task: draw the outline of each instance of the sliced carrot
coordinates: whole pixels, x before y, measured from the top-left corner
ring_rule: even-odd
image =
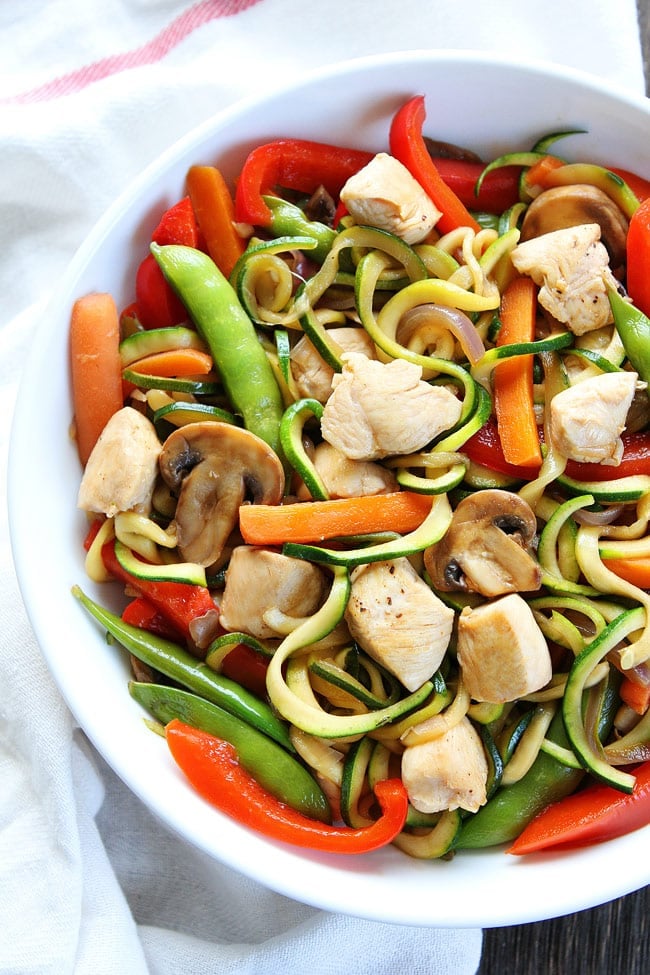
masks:
[[[624,677],[620,684],[619,693],[622,700],[633,710],[640,715],[644,715],[648,710],[650,706],[650,685],[639,684],[628,677]]]
[[[130,368],[141,374],[165,377],[185,377],[208,374],[213,369],[213,361],[210,355],[200,350],[191,348],[178,348],[152,354],[144,357],[131,363]]]
[[[188,191],[199,227],[205,239],[208,254],[226,277],[230,275],[235,264],[245,249],[245,241],[236,229],[234,201],[223,175],[216,167],[196,165],[189,169],[186,181]]]
[[[415,530],[430,512],[433,501],[432,497],[405,491],[381,495],[289,504],[279,506],[251,504],[240,506],[240,530],[245,542],[255,545],[277,545],[287,542],[309,543],[334,538],[385,531],[392,531],[402,534]]]
[[[511,464],[522,466],[540,466],[542,458],[534,409],[533,388],[533,355],[522,355],[501,362],[495,367],[493,375],[495,406],[499,436],[506,461]],[[502,295],[501,310],[501,327],[496,341],[499,346],[528,342],[534,340],[537,302],[537,289],[531,278],[520,277],[511,282]]]
[[[527,169],[524,178],[527,186],[545,186],[545,178],[549,172],[564,165],[563,160],[551,155],[546,155]]]
[[[630,559],[602,559],[603,563],[608,569],[621,578],[630,583],[642,589],[650,589],[650,556]]]
[[[71,315],[69,339],[72,393],[77,447],[81,463],[85,465],[98,438],[109,419],[123,406],[122,373],[119,345],[120,338],[119,315],[113,298],[107,293],[92,293],[78,299],[74,304]]]

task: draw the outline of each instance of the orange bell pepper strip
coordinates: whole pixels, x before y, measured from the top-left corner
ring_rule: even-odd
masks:
[[[213,166],[195,165],[189,168],[186,179],[187,188],[197,221],[204,238],[207,252],[225,276],[229,277],[237,261],[244,251],[246,243],[236,228],[234,201],[224,177],[220,170]]]
[[[506,852],[516,855],[522,855],[558,849],[571,849],[598,843],[624,835],[650,823],[650,761],[638,766],[635,772],[636,783],[632,793],[625,793],[606,785],[590,786],[550,805],[527,826]]]
[[[81,464],[85,465],[96,442],[109,419],[123,407],[122,373],[119,346],[120,337],[119,316],[113,297],[105,293],[91,293],[76,300],[72,309],[69,334],[71,380],[76,442]]]
[[[451,188],[446,184],[432,159],[423,136],[422,129],[426,114],[424,96],[415,96],[405,103],[395,115],[391,123],[389,140],[391,153],[406,167],[442,214],[436,225],[436,229],[445,234],[459,227],[469,227],[477,232],[482,228]]]
[[[493,376],[495,409],[500,441],[506,461],[511,464],[524,467],[540,466],[542,458],[533,400],[533,355],[526,355],[511,358],[499,363],[494,370]],[[534,340],[537,302],[537,289],[531,278],[520,277],[511,282],[502,295],[501,310],[501,326],[497,338],[497,346],[528,342]]]
[[[433,501],[432,497],[402,490],[388,494],[310,502],[301,502],[277,506],[252,504],[242,505],[239,510],[239,526],[243,539],[250,545],[280,545],[286,542],[306,543],[341,537],[385,531],[394,531],[401,534],[415,530],[430,512]]]
[[[399,778],[377,782],[375,792],[381,808],[381,815],[369,826],[358,828],[325,824],[304,815],[270,794],[238,763],[235,748],[229,743],[174,719],[166,727],[166,740],[173,758],[199,794],[222,812],[251,829],[273,839],[296,846],[330,853],[347,854],[367,853],[387,845],[401,832],[406,820],[408,801],[406,789]]]

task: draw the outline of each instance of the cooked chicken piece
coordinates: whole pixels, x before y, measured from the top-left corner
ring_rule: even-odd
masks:
[[[513,593],[474,608],[465,607],[459,616],[457,653],[465,687],[473,700],[497,703],[509,702],[544,687],[552,677],[552,665],[549,650],[544,637],[535,620],[531,609],[519,594]]]
[[[414,691],[433,675],[445,655],[451,636],[454,614],[431,590],[418,575],[406,557],[363,565],[353,569],[351,593],[345,616],[351,635],[370,656],[398,678],[408,690]]]
[[[335,371],[326,363],[307,336],[303,336],[291,351],[291,362],[292,372],[298,391],[302,397],[313,398],[322,403],[326,402],[332,391],[332,381]],[[328,335],[343,352],[359,352],[372,359],[376,358],[375,345],[364,328],[343,326],[328,329]]]
[[[421,379],[422,371],[418,365],[399,359],[386,363],[368,359],[359,353],[346,353],[342,372],[334,376],[332,393],[325,407],[321,423],[322,437],[350,458],[360,460],[376,460],[392,454],[406,454],[419,450],[442,432],[452,427],[460,419],[461,403],[450,390],[444,387],[433,386]]]
[[[636,391],[638,376],[633,372],[622,371],[600,374],[581,381],[557,394],[552,400],[550,413],[552,438],[563,455],[578,462],[597,463],[616,466],[620,463],[624,445],[620,436],[625,427],[627,415]]]
[[[131,407],[124,407],[111,417],[101,434],[86,464],[79,491],[77,505],[83,510],[105,514],[110,518],[119,512],[136,511],[148,514],[151,508],[151,499],[158,471],[158,460],[161,450],[161,445],[153,425],[144,415]]]
[[[511,254],[512,263],[518,271],[531,277],[540,288],[538,299],[540,304],[558,321],[566,325],[577,336],[601,327],[612,321],[611,310],[607,294],[607,287],[616,287],[617,283],[609,267],[609,258],[605,246],[600,242],[601,230],[599,224],[593,223],[556,230],[519,244]]]
[[[314,466],[329,494],[331,499],[367,496],[394,492],[399,490],[398,482],[391,471],[374,462],[348,459],[340,450],[323,441],[316,447],[313,457]],[[306,487],[301,487],[296,493],[301,500],[308,500],[311,496]]]
[[[466,716],[440,737],[417,745],[407,746],[402,757],[402,779],[407,790],[411,804],[421,812],[430,813],[460,808],[474,813],[487,801],[486,788],[488,765],[479,735]]]
[[[409,244],[421,242],[429,233],[442,215],[405,166],[395,158],[385,153],[379,153],[360,171],[348,179],[339,196],[357,223],[371,226],[391,232]]]
[[[278,610],[287,616],[299,618],[313,614],[320,606],[327,592],[327,577],[322,570],[308,562],[292,558],[273,551],[247,546],[237,546],[233,550],[226,574],[226,580],[221,605],[221,622],[226,630],[244,632],[261,639],[276,638],[281,635],[266,622],[265,615],[270,611]]]

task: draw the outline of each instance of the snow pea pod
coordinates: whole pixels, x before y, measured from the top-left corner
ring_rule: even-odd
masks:
[[[646,382],[650,382],[650,320],[644,313],[628,302],[616,291],[612,288],[607,291],[616,329],[624,346],[627,357],[641,379]]]
[[[224,387],[235,412],[241,415],[246,428],[260,437],[280,455],[279,428],[284,406],[280,389],[252,321],[243,308],[232,286],[208,255],[196,249],[181,245],[159,245],[152,243],[151,250],[165,278],[184,304],[199,334],[207,344]]]
[[[268,705],[233,681],[215,672],[184,649],[171,641],[124,622],[119,616],[97,603],[84,593],[79,586],[73,586],[72,592],[92,617],[104,627],[113,638],[138,659],[176,682],[225,709],[270,737],[290,751],[295,751],[286,726]]]
[[[575,791],[585,774],[584,770],[563,764],[545,752],[540,751],[528,772],[519,780],[498,790],[480,810],[464,822],[455,849],[473,849],[486,848],[513,841],[536,815],[552,803],[564,798]],[[616,689],[617,680],[611,679],[605,691],[598,722],[598,732],[602,741],[611,727],[619,699]],[[571,749],[565,730],[561,708],[555,715],[549,727],[546,737],[552,742],[564,748]]]
[[[129,682],[130,695],[165,726],[174,719],[231,743],[236,750],[239,763],[255,778],[258,783],[278,799],[308,816],[327,823],[331,820],[330,808],[325,796],[310,772],[293,756],[271,739],[224,709],[188,691],[152,683]]]

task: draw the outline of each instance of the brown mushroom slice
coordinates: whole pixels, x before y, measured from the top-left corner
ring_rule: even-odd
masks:
[[[527,502],[514,493],[497,489],[486,489],[466,497],[458,504],[447,532],[441,541],[427,549],[424,554],[425,566],[434,587],[442,591],[464,591],[477,592],[489,597],[511,592],[535,591],[541,586],[541,568],[530,549],[537,527],[535,515]]]
[[[531,202],[527,210],[522,224],[520,241],[524,242],[554,231],[580,225],[596,223],[601,227],[601,239],[609,254],[611,268],[616,269],[625,264],[628,220],[614,201],[597,187],[587,184],[574,184],[567,186],[554,187],[544,191]]]
[[[248,498],[254,503],[279,504],[283,495],[285,479],[282,464],[273,450],[260,438],[249,431],[227,423],[205,421],[186,425],[175,430],[165,441],[159,460],[162,478],[178,496],[175,517],[179,550],[185,560],[208,566],[218,561],[229,536],[237,524],[240,505]]]

